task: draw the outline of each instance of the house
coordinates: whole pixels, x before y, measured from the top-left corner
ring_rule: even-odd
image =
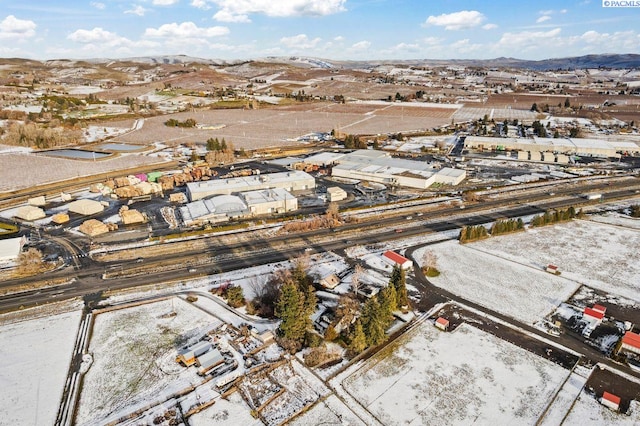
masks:
[[[611,410],[618,411],[621,400],[621,398],[606,391],[605,391],[602,396],[601,401],[602,405],[603,405],[611,409]]]
[[[438,317],[435,322],[435,327],[443,331],[447,331],[449,327],[449,323],[450,324],[448,320],[442,317]]]
[[[558,274],[559,270],[558,271],[558,266],[552,264],[548,264],[545,269],[545,271],[554,274]]]
[[[395,251],[388,250],[382,255],[382,259],[393,266],[397,265],[403,269],[408,269],[413,265],[412,261],[394,252]]]
[[[187,367],[188,367],[196,363],[196,358],[200,356],[209,351],[212,347],[211,343],[205,341],[201,341],[188,347],[179,353],[178,357],[176,358],[176,362],[181,363]]]
[[[260,333],[254,328],[252,328],[251,333],[253,337],[259,340],[262,344],[266,344],[270,343],[274,341],[275,337],[272,331],[268,330],[266,330],[261,333]]]
[[[627,331],[621,340],[621,344],[620,348],[618,352],[623,351],[631,352],[640,355],[640,335],[632,332],[631,331]]]

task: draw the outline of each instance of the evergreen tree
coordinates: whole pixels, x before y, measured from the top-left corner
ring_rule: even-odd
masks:
[[[397,297],[395,287],[390,283],[383,290],[379,292],[378,296],[378,300],[380,305],[380,315],[383,322],[385,328],[389,326],[393,320],[393,313],[397,308]]]
[[[363,307],[362,316],[363,330],[366,338],[367,346],[374,346],[383,342],[386,338],[383,319],[380,305],[376,297],[369,298]]]
[[[397,265],[395,265],[392,271],[391,279],[389,284],[395,288],[397,305],[400,307],[408,305],[408,298],[406,286],[406,282],[405,271]]]
[[[305,315],[304,296],[295,283],[291,280],[287,280],[282,286],[280,296],[276,304],[276,316],[282,320],[279,329],[280,335],[285,338],[300,342],[304,340],[306,330],[310,322],[309,317]]]
[[[363,327],[359,318],[354,324],[353,331],[351,334],[351,340],[348,346],[349,351],[355,354],[362,352],[367,346],[367,342]]]

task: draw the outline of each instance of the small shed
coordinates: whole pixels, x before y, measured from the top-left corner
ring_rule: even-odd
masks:
[[[412,261],[391,250],[387,250],[382,256],[385,261],[393,266],[397,265],[403,269],[409,269],[412,265]]]
[[[446,319],[442,317],[438,317],[435,322],[435,327],[443,331],[447,331],[449,327],[450,322]]]
[[[320,279],[318,283],[323,287],[329,289],[333,289],[340,284],[340,279],[335,273],[331,273],[324,276]]]
[[[558,267],[558,266],[552,264],[548,264],[545,269],[545,271],[553,274],[557,274],[559,272]]]
[[[605,391],[602,396],[601,401],[602,405],[603,405],[609,408],[614,411],[618,411],[621,400],[621,398],[606,391]]]

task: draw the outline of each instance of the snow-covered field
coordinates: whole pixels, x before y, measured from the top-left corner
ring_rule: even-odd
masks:
[[[491,238],[472,244],[474,248],[508,258],[540,269],[549,263],[556,264],[564,277],[591,287],[640,301],[640,231],[627,228],[588,221],[575,220],[571,222],[547,227],[528,229],[527,232]]]
[[[54,424],[68,371],[81,313],[80,309],[72,312],[35,319],[4,325],[0,329],[0,361],[0,395],[0,425],[29,425]]]
[[[384,425],[401,424],[466,425],[473,424],[535,424],[549,402],[569,372],[558,365],[525,350],[465,324],[452,333],[439,332],[430,322],[425,322],[395,344],[377,354],[342,382],[342,386]]]
[[[319,402],[309,410],[292,420],[288,422],[288,425],[295,426],[324,425],[352,425],[357,426],[366,424],[351,412],[347,406],[334,395],[332,395],[327,398]]]
[[[630,426],[640,424],[640,403],[633,400],[630,409],[630,416],[615,413],[608,408],[602,405],[594,396],[583,390],[583,391],[578,397],[575,403],[562,424],[565,426],[596,426],[607,425]]]
[[[260,420],[252,417],[250,413],[250,408],[242,398],[238,391],[228,396],[228,399],[218,398],[212,406],[200,412],[189,417],[189,424],[193,426],[235,426],[239,425],[248,426],[258,426],[264,425]]]
[[[589,218],[589,220],[596,222],[614,225],[640,230],[640,218],[635,218],[615,212],[608,212],[604,214],[592,215]]]
[[[198,337],[221,322],[181,299],[175,298],[100,314],[96,316],[89,351],[93,356],[93,364],[85,376],[77,417],[77,424],[95,424],[108,417],[113,419],[154,402],[161,402],[170,394],[201,382],[194,369],[181,368],[175,361],[177,350],[191,339]]]
[[[431,250],[438,256],[437,267],[441,274],[437,277],[429,279],[433,284],[472,301],[529,324],[536,322],[555,310],[560,303],[565,300],[579,287],[578,283],[545,272],[541,269],[509,260],[477,249],[480,243],[462,245],[455,241],[448,241],[415,251],[414,258],[421,261],[425,249]],[[505,237],[491,239],[499,244]]]

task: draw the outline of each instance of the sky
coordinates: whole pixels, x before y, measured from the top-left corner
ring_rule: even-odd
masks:
[[[640,1],[637,7],[604,7],[623,2],[616,0],[495,1],[469,0],[88,0],[0,0],[0,57],[18,57],[36,59],[60,59],[117,58],[181,54],[210,59],[252,59],[269,56],[301,56],[340,60],[413,59],[486,59],[505,57],[534,60],[600,53],[640,53]]]

